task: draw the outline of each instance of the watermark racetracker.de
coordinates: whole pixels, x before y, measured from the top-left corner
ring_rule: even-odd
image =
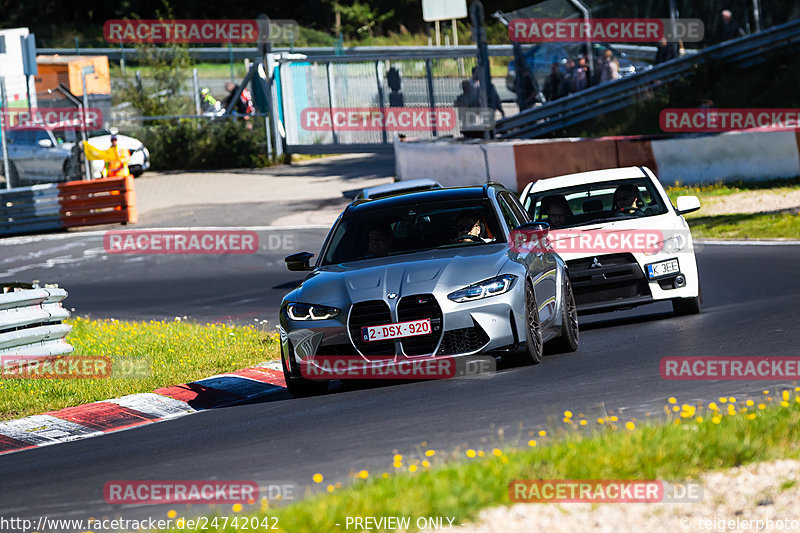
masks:
[[[34,107],[30,109],[26,108],[7,108],[0,112],[4,127],[20,129],[36,129],[43,128],[68,131],[81,130],[84,126],[88,129],[97,129],[102,127],[103,121],[103,113],[101,108],[89,107],[84,110],[67,108]]]
[[[0,356],[0,379],[106,379],[111,376],[113,366],[111,357],[105,356],[80,356],[70,355],[54,357],[15,355]]]
[[[397,360],[390,358],[374,358],[368,359],[354,354],[353,356],[319,356],[299,362],[300,373],[305,379],[318,380],[427,380],[448,379],[494,373],[496,369],[496,360],[490,356],[423,356],[418,358]],[[385,327],[400,327],[398,323]]]
[[[527,480],[513,480],[509,485],[509,496],[512,502],[545,503],[697,503],[703,500],[703,486],[693,481],[628,480],[591,479],[585,480],[561,479],[529,479]]]
[[[104,38],[107,42],[116,44],[129,43],[137,44],[150,43],[214,43],[218,44],[241,43],[291,42],[299,36],[299,26],[295,20],[277,20],[247,19],[143,19],[114,19],[105,21],[103,29]]]
[[[659,124],[662,131],[672,133],[698,133],[703,132],[714,133],[743,130],[777,131],[790,130],[800,128],[800,109],[784,108],[668,108],[662,110],[659,115]]]
[[[703,40],[705,32],[703,20],[686,18],[682,19],[630,18],[565,19],[547,18],[518,18],[511,20],[508,26],[509,39],[513,42],[532,42],[543,43],[562,42],[567,43],[582,42],[588,40],[612,43],[628,43],[632,42],[655,43],[665,38],[668,42],[698,42]]]
[[[741,357],[663,357],[660,362],[660,372],[662,379],[670,380],[800,380],[800,357],[761,357],[743,356]]]

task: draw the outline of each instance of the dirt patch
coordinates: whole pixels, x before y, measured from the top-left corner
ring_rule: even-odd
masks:
[[[758,463],[703,475],[699,482],[703,488],[702,501],[694,503],[650,503],[591,504],[587,503],[547,504],[528,503],[483,510],[475,523],[454,529],[460,533],[491,533],[524,532],[570,533],[592,531],[613,533],[634,532],[664,533],[710,531],[800,531],[800,461],[780,460],[773,462]]]
[[[800,189],[782,189],[775,191],[747,191],[705,199],[701,208],[694,216],[712,216],[730,214],[744,214],[764,212],[771,212],[800,209]]]

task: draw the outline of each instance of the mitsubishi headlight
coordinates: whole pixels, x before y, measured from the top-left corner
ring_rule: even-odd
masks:
[[[676,236],[657,242],[651,247],[644,249],[643,253],[647,256],[655,255],[659,253],[672,254],[676,253],[685,248],[687,241],[682,235],[676,235]]]
[[[517,278],[515,275],[507,274],[476,283],[448,294],[448,299],[458,303],[466,302],[481,299],[506,293],[512,288]]]
[[[339,315],[340,310],[336,308],[327,306],[298,303],[292,303],[287,306],[287,313],[290,319],[298,321],[326,320],[334,318]]]

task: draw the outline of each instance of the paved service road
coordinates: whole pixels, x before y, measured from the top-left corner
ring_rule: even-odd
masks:
[[[170,506],[117,507],[103,502],[103,485],[110,480],[141,479],[234,479],[297,483],[301,495],[315,472],[323,473],[327,482],[348,481],[348,474],[364,468],[375,474],[390,470],[394,451],[413,458],[420,443],[444,452],[462,444],[487,449],[497,444],[516,443],[520,424],[524,440],[528,431],[554,425],[565,408],[593,417],[609,409],[627,417],[661,413],[667,397],[675,395],[681,403],[763,389],[765,382],[663,381],[659,374],[659,360],[666,356],[797,356],[800,343],[800,287],[796,280],[800,246],[705,246],[697,253],[705,299],[705,311],[698,316],[673,317],[668,303],[582,319],[581,349],[573,354],[549,356],[542,365],[504,370],[478,378],[339,390],[321,397],[293,400],[284,393],[245,405],[230,407],[94,438],[0,456],[0,478],[3,484],[0,516],[66,516],[78,518],[112,516],[165,518]],[[282,289],[273,288],[294,279],[274,262],[261,264],[253,257],[241,265],[224,258],[183,277],[180,258],[118,264],[110,259],[81,273],[68,263],[30,272],[48,272],[72,292],[67,302],[85,312],[104,314],[111,303],[92,293],[117,291],[129,298],[129,316],[155,316],[161,307],[170,313],[204,317],[209,305],[219,304],[219,313],[235,314],[260,309],[266,314]],[[86,246],[58,240],[63,255],[78,255]],[[44,261],[45,244],[20,249],[34,260]],[[260,284],[257,303],[235,303],[249,297],[246,287]],[[195,505],[192,509],[176,508],[179,513],[197,514],[209,510]],[[319,239],[321,233],[308,232],[306,239]]]

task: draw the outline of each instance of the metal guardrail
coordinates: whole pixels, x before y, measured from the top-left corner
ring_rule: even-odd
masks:
[[[758,62],[765,53],[787,47],[800,46],[800,20],[796,20],[765,31],[709,47],[695,54],[674,59],[656,66],[652,69],[631,76],[593,87],[545,105],[527,110],[517,115],[498,121],[497,131],[500,138],[533,138],[574,125],[628,106],[638,101],[647,92],[688,74],[696,67],[714,61],[733,63]]]
[[[85,181],[78,181],[14,188],[0,191],[0,236],[48,231],[81,226],[121,223],[136,223],[137,216],[133,177],[129,176],[122,178],[108,178]]]
[[[71,330],[71,326],[61,323],[71,315],[68,310],[63,307],[61,302],[67,297],[67,292],[60,288],[20,288],[20,284],[0,284],[0,357],[4,366],[15,363],[14,356],[20,356],[19,362],[33,358],[71,354],[74,349],[64,338]]]
[[[333,47],[313,47],[273,48],[272,53],[292,53],[301,54],[311,57],[358,57],[363,60],[386,59],[410,59],[448,57],[475,57],[475,45],[465,45],[463,46],[380,46],[364,46],[344,48],[341,55],[337,55]],[[194,47],[187,50],[191,58],[201,61],[229,61],[232,55],[234,60],[252,59],[258,56],[259,50],[255,47]],[[101,48],[38,48],[37,53],[41,55],[51,55],[55,54],[67,56],[84,55],[106,55],[110,60],[129,59],[137,59],[140,50],[134,48],[108,47]],[[513,52],[511,45],[493,45],[488,48],[491,56],[512,56]]]
[[[475,45],[437,47],[427,46],[363,46],[344,48],[341,57],[337,55],[332,47],[312,47],[274,48],[272,53],[294,53],[306,55],[310,58],[345,58],[365,60],[388,59],[420,59],[446,57],[474,57],[476,53]],[[229,61],[232,55],[234,60],[252,59],[258,55],[258,47],[194,47],[187,50],[191,58],[201,61]],[[105,55],[111,60],[119,61],[123,56],[127,59],[136,59],[140,53],[137,48],[106,47],[99,48],[39,48],[36,53],[44,55],[52,55],[56,54],[65,56],[86,55]],[[614,44],[615,48],[625,52],[632,58],[653,61],[657,49],[653,46]],[[513,47],[509,45],[489,45],[489,56],[504,57],[513,56]]]

